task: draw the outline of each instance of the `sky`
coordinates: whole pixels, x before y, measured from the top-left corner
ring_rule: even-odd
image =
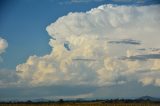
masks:
[[[5,100],[24,100],[41,98],[52,99],[58,99],[62,98],[67,99],[75,99],[82,98],[89,99],[112,98],[134,98],[147,95],[155,97],[160,97],[159,91],[160,87],[160,35],[160,0],[0,0],[0,101]]]

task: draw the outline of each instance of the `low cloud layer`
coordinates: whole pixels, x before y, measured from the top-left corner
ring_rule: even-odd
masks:
[[[159,43],[160,35],[159,37],[160,31],[160,13],[159,15],[160,5],[142,6],[118,6],[109,4],[100,6],[84,13],[69,13],[68,15],[61,17],[55,22],[49,25],[46,29],[48,33],[51,37],[49,44],[52,49],[51,53],[45,55],[40,57],[35,55],[28,58],[25,63],[19,64],[16,68],[17,74],[20,78],[19,83],[21,83],[32,86],[51,85],[70,85],[74,86],[83,85],[98,86],[98,87],[102,86],[119,85],[127,83],[131,81],[136,81],[144,85],[151,85],[160,86],[160,68],[158,64],[160,60],[158,51],[151,51],[153,50],[143,51],[137,49],[144,48],[159,48],[160,42]],[[117,41],[124,44],[120,45],[115,42],[109,43],[109,39],[113,39],[114,41],[118,39],[129,39],[129,40]],[[130,59],[118,59],[122,57],[132,58],[134,57],[135,61],[131,61]],[[137,58],[137,56],[145,57],[144,62]],[[109,38],[105,40],[102,38]],[[136,41],[131,39],[136,39]]]
[[[15,74],[15,70],[5,69],[0,69],[0,88],[5,88],[17,86],[18,77],[16,73]]]

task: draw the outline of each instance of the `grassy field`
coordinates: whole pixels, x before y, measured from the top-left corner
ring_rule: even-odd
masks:
[[[38,104],[39,103],[35,104],[0,104],[0,106],[160,106],[160,104],[156,103],[42,103]]]

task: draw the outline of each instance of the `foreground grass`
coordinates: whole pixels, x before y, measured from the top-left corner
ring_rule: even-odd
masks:
[[[34,103],[29,104],[25,104],[25,103],[18,104],[14,103],[15,104],[0,104],[0,106],[160,106],[160,104],[156,103],[40,103],[32,104]]]

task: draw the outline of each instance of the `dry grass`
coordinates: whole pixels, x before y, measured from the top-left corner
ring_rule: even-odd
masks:
[[[42,103],[38,104],[0,104],[0,106],[160,106],[160,104],[152,103]]]

